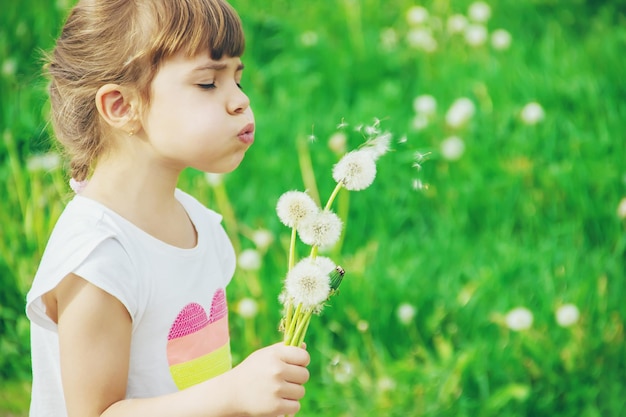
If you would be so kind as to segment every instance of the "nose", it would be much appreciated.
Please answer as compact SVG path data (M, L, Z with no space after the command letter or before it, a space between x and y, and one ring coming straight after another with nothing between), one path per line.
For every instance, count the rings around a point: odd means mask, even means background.
M235 86L235 88L232 94L229 99L228 106L227 104L229 113L234 114L239 114L245 112L250 106L250 100L248 96L243 92L239 86Z

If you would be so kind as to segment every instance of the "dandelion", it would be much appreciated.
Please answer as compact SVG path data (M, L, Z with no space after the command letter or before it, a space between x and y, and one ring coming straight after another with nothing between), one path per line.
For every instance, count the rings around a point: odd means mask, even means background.
M43 154L34 155L28 158L27 163L27 167L28 171L32 172L39 171L51 171L58 168L61 164L61 160L58 154L54 153L47 153Z
M318 212L318 206L307 193L299 191L288 191L279 198L276 209L280 221L285 225L289 227L295 227L301 222L314 215Z
M462 139L457 136L451 136L443 140L441 144L440 150L442 155L446 160L453 161L460 159L463 154L465 150L465 145Z
M424 94L425 95L420 95L414 98L413 103L413 108L416 114L422 114L426 116L431 116L435 115L437 106L436 99L432 95L428 95Z
M499 50L505 50L509 48L512 42L512 38L510 33L503 29L496 29L491 35L491 44L494 49Z
M555 315L557 323L562 327L568 327L573 325L577 323L580 317L580 313L578 309L575 305L571 304L565 304L557 309Z
M329 247L333 245L338 241L341 234L342 226L342 221L336 214L328 210L319 211L315 216L307 217L299 226L297 230L301 240L308 245L319 247Z
M213 187L217 187L221 185L223 182L223 174L213 173L206 173L205 175L205 179L209 185Z
M330 279L329 274L324 272L319 265L310 259L306 258L301 261L297 264L289 271L285 280L285 290L287 295L296 305L301 304L303 308L308 309L315 308L320 304L327 300L330 293Z
M374 181L376 174L376 164L372 153L367 151L357 150L347 154L333 167L332 176L335 181L342 184L346 189L354 191L362 190L370 186Z
M256 271L260 269L262 263L260 254L257 250L253 249L244 249L239 255L238 260L238 264L241 269L247 271Z
M429 17L429 13L427 9L421 6L413 6L407 11L406 16L407 22L411 25L421 25L427 22Z
M318 42L318 35L316 32L312 31L307 31L303 33L302 33L300 37L300 41L302 45L306 47L310 47L315 46Z
M517 307L508 312L505 317L505 322L508 328L514 331L520 331L529 329L532 325L533 321L533 315L531 311L526 308L522 307Z
M626 197L623 197L620 201L617 208L617 216L622 220L626 220Z
M248 319L252 318L256 316L258 311L258 304L254 299L250 298L243 298L237 303L236 310L239 315L244 318Z
M447 24L446 25L448 33L452 34L463 33L467 26L468 22L466 17L460 14L455 14L450 16L447 20Z
M488 21L491 16L491 10L490 6L486 3L481 1L478 1L473 3L469 6L468 13L470 20L480 23L484 23Z
M2 65L1 70L2 75L8 78L9 77L14 76L17 70L17 61L13 58L8 58L6 59L5 59Z
M394 28L387 28L381 31L380 38L381 45L384 50L389 51L393 50L396 46L398 42L398 36Z
M415 115L412 120L412 125L413 129L417 130L417 131L425 129L429 124L429 120L427 116L424 114L419 114Z
M412 28L407 34L407 42L411 47L422 50L426 52L434 52L437 48L437 42L433 36L431 30L427 28Z
M475 112L475 106L473 102L468 98L463 97L456 100L448 110L445 116L446 124L451 127L457 128L463 125L469 121L473 116Z
M412 305L408 303L403 303L398 306L396 313L398 319L400 323L404 325L408 325L412 323L414 318L416 314L416 308Z
M381 134L369 139L366 143L362 146L361 151L369 152L374 161L378 160L382 156L387 153L390 149L392 136L388 133L384 133L386 134Z
M274 239L273 234L269 230L265 229L260 229L253 232L251 239L259 250L264 251L270 246Z
M339 155L343 155L346 151L347 137L344 132L336 132L328 139L328 146L335 154Z
M520 113L520 117L523 122L528 125L535 125L545 118L545 113L542 107L539 103L535 102L530 102L524 106Z
M471 24L466 27L464 34L464 38L467 44L473 47L477 47L481 46L485 44L488 38L488 32L485 26L478 24Z

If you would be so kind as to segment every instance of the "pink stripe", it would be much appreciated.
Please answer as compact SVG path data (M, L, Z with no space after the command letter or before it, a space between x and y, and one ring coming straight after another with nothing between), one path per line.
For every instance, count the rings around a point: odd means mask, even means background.
M209 321L211 323L219 320L225 316L227 312L227 302L224 289L219 289L214 295L212 300Z
M228 343L229 339L228 320L225 318L209 324L197 332L174 339L168 341L167 350L168 361L170 366L193 360L212 352Z

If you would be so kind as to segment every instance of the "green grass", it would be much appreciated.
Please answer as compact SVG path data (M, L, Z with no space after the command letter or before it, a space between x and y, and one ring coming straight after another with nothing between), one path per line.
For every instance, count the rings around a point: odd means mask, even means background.
M377 180L369 190L340 196L339 205L349 213L344 244L332 254L348 270L340 294L311 326L307 342L314 360L301 415L372 416L624 416L626 345L624 340L626 259L626 221L617 216L618 203L626 196L625 83L626 11L619 1L502 0L493 3L488 29L504 28L513 35L510 49L498 52L488 45L472 48L459 37L434 29L438 50L429 54L410 47L405 40L409 27L404 15L413 2L399 0L279 1L232 0L243 19L248 38L244 86L251 98L257 119L258 139L240 168L225 178L225 188L211 188L200 173L186 172L180 186L227 215L227 228L239 249L254 247L249 232L264 227L276 236L259 272L238 271L230 288L233 351L236 360L278 337L280 278L284 275L288 232L274 215L275 200L287 189L304 189L303 170L298 163L298 140L307 145L322 199L333 187L329 172L335 159L326 142L342 119L354 126L381 118L382 127L407 140L380 161ZM0 397L0 414L25 412L28 402L28 324L23 315L23 299L49 233L69 194L60 168L28 171L27 160L50 147L46 128L44 82L40 77L37 48L49 48L62 20L63 10L31 0L10 5L0 18L0 52L4 70L0 79L0 183L5 185L0 210L0 381L11 381ZM466 126L453 130L444 123L445 110L460 96L473 100L477 112ZM412 129L414 96L430 93L438 102L437 114L423 131ZM470 2L435 0L422 3L443 27L449 14L466 12ZM531 329L514 333L502 321L506 313L519 305L528 308L535 316ZM466 150L458 161L447 161L440 153L441 142L451 134L462 138ZM567 329L556 325L555 310L568 302L578 306L582 318ZM531 100L542 104L546 118L532 127L521 122L519 112ZM237 300L254 296L260 309L255 319L244 319L235 313ZM400 323L395 313L401 303L414 305L417 313L410 325ZM398 42L392 49L381 48L381 33L393 26ZM419 172L413 165L415 152L434 152ZM350 147L360 144L360 135L348 129ZM316 43L305 45L302 34L316 33ZM413 190L415 179L429 185L427 189Z

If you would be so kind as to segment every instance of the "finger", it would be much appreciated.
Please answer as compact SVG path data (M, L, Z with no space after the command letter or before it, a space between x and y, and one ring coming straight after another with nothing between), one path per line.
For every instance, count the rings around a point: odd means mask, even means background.
M287 363L300 366L308 366L310 362L310 357L309 353L305 350L298 347L288 346L284 346L284 348L281 359Z
M289 383L285 383L280 390L280 394L281 398L288 400L292 400L297 401L304 397L305 393L305 387L299 384Z
M308 381L310 377L310 373L307 368L301 366L291 365L286 368L283 375L284 380L288 382L302 385Z

